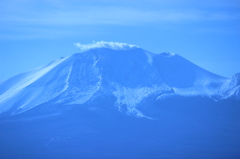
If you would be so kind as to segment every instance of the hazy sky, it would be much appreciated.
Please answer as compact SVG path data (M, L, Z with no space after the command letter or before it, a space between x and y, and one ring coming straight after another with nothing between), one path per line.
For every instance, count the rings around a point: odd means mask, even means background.
M128 43L137 45L149 51L158 53L166 51L176 53L182 56L196 64L212 72L228 77L240 71L240 0L144 0L57 0L1 0L0 7L0 81L17 74L48 63L60 57L70 55L80 50L73 44L78 42L85 44L95 41L111 41Z

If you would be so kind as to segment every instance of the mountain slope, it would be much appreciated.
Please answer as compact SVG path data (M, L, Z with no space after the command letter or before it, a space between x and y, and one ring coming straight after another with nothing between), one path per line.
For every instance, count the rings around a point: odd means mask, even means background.
M222 94L223 97L226 98L235 98L239 100L240 100L240 73L238 73L236 74L223 85L222 86L221 90L220 90Z

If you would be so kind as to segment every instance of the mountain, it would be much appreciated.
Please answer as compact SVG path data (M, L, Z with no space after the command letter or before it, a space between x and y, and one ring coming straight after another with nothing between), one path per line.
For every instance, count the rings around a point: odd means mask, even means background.
M45 103L70 105L75 104L83 104L100 96L113 96L116 98L115 105L120 111L125 105L128 114L133 114L140 117L145 115L138 111L137 107L141 102L144 99L154 95L158 100L170 96L178 95L183 96L203 96L219 100L229 98L239 98L239 76L235 77L231 80L211 73L197 66L178 55L170 53L155 54L144 50L140 48L136 48L127 50L115 50L107 48L95 48L84 52L75 54L68 57L59 59L47 65L16 76L5 81L0 84L0 114L7 113L12 115L24 112Z
M180 56L172 53L164 53L156 54L135 46L124 44L105 43L99 47L88 47L85 51L63 58L58 59L46 65L15 76L0 83L0 123L1 131L0 140L1 158L63 158L154 158L239 158L240 136L240 115L240 74L234 75L231 79L220 76L203 69ZM85 47L80 45L81 49Z

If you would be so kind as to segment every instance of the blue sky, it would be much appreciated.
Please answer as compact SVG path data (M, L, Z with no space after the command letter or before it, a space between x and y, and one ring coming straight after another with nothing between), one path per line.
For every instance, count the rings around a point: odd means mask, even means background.
M170 0L166 1L160 0L92 0L85 1L79 0L2 0L0 5L0 81L17 74L48 63L60 57L64 57L80 51L74 44L78 42L85 44L95 41L111 41L128 43L137 45L149 51L158 53L166 51L176 53L182 56L196 64L210 71L223 76L230 77L234 74L240 72L240 0Z

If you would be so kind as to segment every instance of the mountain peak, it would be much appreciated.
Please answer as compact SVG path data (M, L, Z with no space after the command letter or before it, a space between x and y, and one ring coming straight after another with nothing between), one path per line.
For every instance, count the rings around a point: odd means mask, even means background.
M92 41L94 42L90 44L86 44L76 43L74 44L79 48L80 48L81 51L87 51L93 49L102 48L106 48L116 50L129 50L139 48L139 46L125 43L115 42L97 41L99 42Z

